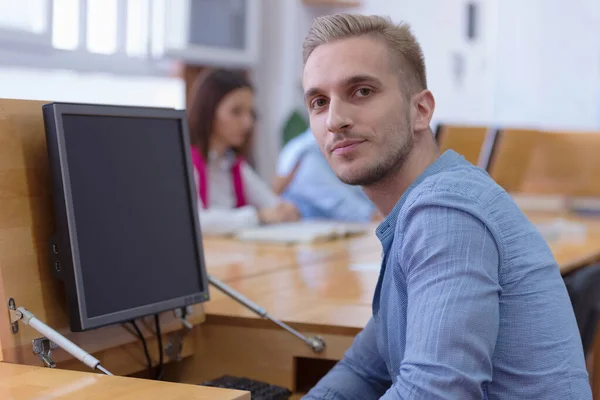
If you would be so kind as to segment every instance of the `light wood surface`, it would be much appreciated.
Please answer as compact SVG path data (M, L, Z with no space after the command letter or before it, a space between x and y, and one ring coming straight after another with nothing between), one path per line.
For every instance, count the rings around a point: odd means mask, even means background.
M449 149L451 149L464 156L466 160L470 162L474 165L479 165L480 154L488 131L488 127L478 126L446 125L442 125L439 129L436 138L441 153Z
M534 130L507 129L500 132L489 169L490 175L509 192L540 195L563 195L573 197L600 197L600 164L597 160L600 153L600 134L596 132L554 132Z
M54 230L54 225L49 168L41 106L47 102L2 99L0 104L0 298L3 318L0 318L0 360L39 366L40 360L32 352L31 340L40 336L37 332L21 323L18 335L13 335L10 330L7 303L9 298L14 298L18 306L24 306L40 319L100 359L106 367L116 372L129 374L146 368L141 345L135 335L127 329L118 325L75 334L70 332L63 286L51 274L48 250L49 239ZM170 334L184 328L171 312L160 316L164 341L166 344ZM60 349L53 352L53 358L61 366L72 368L82 368L66 353ZM201 306L196 306L189 320L196 325L205 319ZM147 337L154 338L152 324L141 323L141 327ZM183 347L185 357L193 352L191 336Z
M74 400L90 399L125 400L135 399L154 400L184 399L211 400L250 400L250 394L246 392L207 387L163 382L132 378L120 377L70 371L4 363L0 363L0 398L4 400L49 400L53 399Z
M336 327L362 329L370 316L372 295L376 284L380 266L379 262L381 249L376 239L370 236L362 239L355 239L345 242L347 248L323 258L291 265L281 265L280 269L273 267L273 272L247 276L242 279L238 278L233 280L223 276L225 282L254 301L265 306L274 315L289 322L313 325L319 328ZM213 289L211 293L211 300L206 306L206 312L211 315L255 318L253 314L242 306L233 302L221 293ZM220 273L219 269L209 266L209 273L216 275Z

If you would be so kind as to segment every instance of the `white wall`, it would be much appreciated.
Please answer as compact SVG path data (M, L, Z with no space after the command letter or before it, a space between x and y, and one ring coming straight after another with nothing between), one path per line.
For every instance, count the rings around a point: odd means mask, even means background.
M495 119L502 123L535 126L553 129L595 129L600 127L600 105L599 101L600 75L600 8L596 0L579 0L568 2L557 0L531 0L527 2L516 0L502 0L499 9L499 28L497 48L498 56L498 72L495 94Z
M492 110L492 100L489 94L493 72L490 61L489 49L493 31L487 23L496 0L480 4L480 21L477 38L473 41L467 40L465 24L466 18L466 0L421 0L417 1L401 0L392 1L378 0L365 0L361 12L365 14L374 14L388 16L397 22L403 21L409 24L423 49L426 62L428 85L436 99L435 122L439 120L449 122L476 123L484 122L490 119Z
M530 126L536 126L541 119L540 107L542 101L541 94L544 82L541 72L542 64L542 22L539 15L542 4L545 0L533 0L524 2L516 0L503 0L499 6L497 15L498 25L497 40L495 44L497 69L494 90L490 94L494 99L493 121L507 125Z
M600 127L600 100L599 96L600 82L600 2L596 0L576 0L572 1L552 0L544 0L540 15L542 28L541 64L541 73L543 81L541 92L540 124L554 128L572 127L579 129L592 129Z
M253 73L253 79L256 89L257 96L256 101L259 120L254 141L255 166L260 176L268 180L272 179L275 164L280 145L280 133L286 111L291 108L290 103L291 83L287 78L290 65L294 59L290 51L290 46L286 46L286 42L290 43L294 30L290 26L290 11L293 1L287 0L263 0L261 4L262 10L262 16L260 38L260 53L259 62Z
M365 0L361 12L391 16L396 21L405 20L411 25L425 52L430 87L437 101L435 121L528 126L536 126L548 128L600 129L600 3L596 0L480 0L480 37L472 43L465 39L465 21L467 0L431 0L407 1ZM455 73L456 59L464 60L464 73L460 81Z

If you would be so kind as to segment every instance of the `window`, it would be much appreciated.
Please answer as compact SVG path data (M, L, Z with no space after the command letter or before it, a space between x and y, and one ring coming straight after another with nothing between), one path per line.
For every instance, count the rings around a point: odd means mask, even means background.
M79 0L54 0L52 14L52 45L54 48L66 50L75 50L79 44Z
M48 3L46 0L0 0L0 27L11 30L36 34L44 34L48 28L46 15Z
M148 0L128 0L126 14L126 54L133 57L146 57L148 53L150 41L150 4Z
M257 61L259 10L260 0L0 0L0 65L21 66L131 74L167 74L172 60L180 60L204 64L239 65L249 66ZM23 42L35 43L39 47L23 46Z
M153 57L162 57L164 53L165 49L166 22L165 17L167 11L166 8L166 4L165 0L152 0L151 5L151 14L150 23L152 28L151 35L151 52Z
M86 33L87 44L86 44L87 50L93 53L108 54L114 54L117 50L118 9L117 4L117 0L87 0Z
M49 43L50 33L49 35L50 21L49 10L50 0L0 0L0 40L5 44L11 42L17 44L21 44L24 42L35 44L45 44Z
M194 62L204 62L237 65L251 65L257 61L258 49L258 32L260 20L260 0L165 0L168 6L166 10L166 55L179 58Z

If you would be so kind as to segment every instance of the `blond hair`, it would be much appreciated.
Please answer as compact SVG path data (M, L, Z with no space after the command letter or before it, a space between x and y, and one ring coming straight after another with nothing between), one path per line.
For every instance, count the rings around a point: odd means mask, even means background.
M404 23L395 24L388 18L383 17L341 13L316 18L313 23L303 44L303 60L304 66L310 55L318 46L342 39L363 36L370 36L384 41L390 53L393 66L398 69L400 77L400 83L411 92L423 90L427 88L425 64L422 49L412 33L408 24ZM408 67L408 74L402 73L402 66Z

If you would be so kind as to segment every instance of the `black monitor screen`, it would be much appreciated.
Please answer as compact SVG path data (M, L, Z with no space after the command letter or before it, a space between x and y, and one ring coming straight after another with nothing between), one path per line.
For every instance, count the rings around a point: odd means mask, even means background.
M83 288L87 319L196 294L203 290L197 240L192 221L194 217L185 160L180 119L124 117L96 115L62 114L62 120L67 162Z

